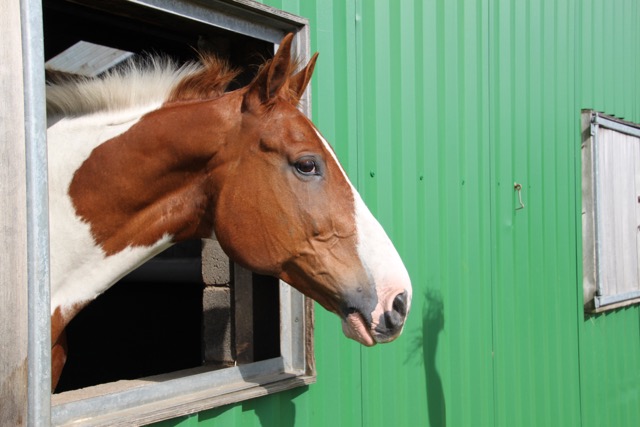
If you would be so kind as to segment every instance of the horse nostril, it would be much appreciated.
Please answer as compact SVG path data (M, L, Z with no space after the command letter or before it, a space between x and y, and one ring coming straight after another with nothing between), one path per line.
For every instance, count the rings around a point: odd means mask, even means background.
M407 313L407 293L406 291L401 294L397 295L393 302L393 311L398 313L400 316L405 317Z
M407 293L406 291L401 294L397 295L393 301L392 310L384 312L384 321L388 330L394 333L400 330L404 323L407 312Z

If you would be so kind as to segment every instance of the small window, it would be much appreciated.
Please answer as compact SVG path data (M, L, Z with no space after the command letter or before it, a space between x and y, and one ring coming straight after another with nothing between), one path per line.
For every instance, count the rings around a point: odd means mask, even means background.
M51 418L54 425L122 425L145 424L315 382L312 337L313 303L283 282L255 274L229 262L216 241L206 240L177 245L140 267L111 288L79 314L68 327L69 357L56 393L52 396ZM58 67L77 74L98 75L128 57L143 53L161 53L179 61L195 60L198 50L213 51L246 71L237 78L238 87L248 83L264 60L272 56L283 36L289 32L297 33L294 48L302 62L309 59L308 23L305 19L250 1L210 1L206 3L178 0L162 1L117 2L45 0L43 4L45 59L57 61ZM302 100L304 113L310 114L308 99Z
M583 246L583 284L585 311L596 312L640 302L640 197L640 125L588 110L582 113L582 202Z

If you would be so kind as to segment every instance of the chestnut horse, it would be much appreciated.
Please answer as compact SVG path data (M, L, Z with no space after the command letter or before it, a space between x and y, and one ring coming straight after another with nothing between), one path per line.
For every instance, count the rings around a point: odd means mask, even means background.
M133 65L99 79L68 80L47 86L50 202L52 361L52 379L55 387L66 358L65 326L85 306L137 266L173 244L187 239L216 238L230 259L254 271L278 277L340 317L345 335L367 346L391 341L400 335L411 303L411 280L395 248L348 179L335 154L313 123L296 107L311 78L317 54L296 74L290 52L293 35L285 36L275 56L263 66L249 86L229 92L224 91L237 74L217 58L203 58L201 63L177 67L157 59L146 67Z

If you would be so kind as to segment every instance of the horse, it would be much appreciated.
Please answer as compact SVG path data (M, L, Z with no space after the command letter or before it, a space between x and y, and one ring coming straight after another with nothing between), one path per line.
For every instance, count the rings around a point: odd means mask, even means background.
M366 346L393 341L401 334L410 307L412 294L410 277L395 247L349 180L329 143L297 106L311 79L318 53L298 72L291 51L293 34L287 34L273 58L265 62L249 85L233 90L226 90L239 72L217 57L202 55L201 60L179 66L156 57L143 64L133 62L100 78L62 79L47 85L48 154L49 174L52 383L54 390L67 357L65 328L78 312L131 270L172 245L188 239L215 238L231 260L255 272L278 277L341 318L344 335Z

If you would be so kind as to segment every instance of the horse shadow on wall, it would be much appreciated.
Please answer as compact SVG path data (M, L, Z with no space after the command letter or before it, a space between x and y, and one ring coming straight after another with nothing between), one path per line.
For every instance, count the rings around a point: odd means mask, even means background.
M423 315L422 330L414 341L415 351L412 352L410 358L422 354L424 363L429 426L434 427L446 427L446 404L442 380L436 366L436 358L439 335L444 329L445 322L443 301L440 291L433 289L427 289L425 293L425 299L423 305Z

